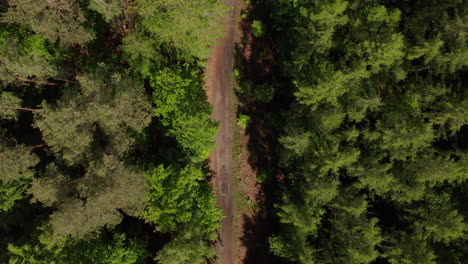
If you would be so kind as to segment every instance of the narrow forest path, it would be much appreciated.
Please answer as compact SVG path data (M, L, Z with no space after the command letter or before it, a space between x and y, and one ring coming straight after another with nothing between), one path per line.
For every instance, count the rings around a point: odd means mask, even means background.
M239 4L238 0L225 0L225 4L231 7L231 10L227 13L225 23L225 35L218 45L214 48L212 56L209 60L207 71L207 78L208 98L214 109L213 118L220 122L220 128L216 140L216 146L211 158L211 168L214 173L215 194L217 199L217 204L223 211L225 217L221 222L221 226L219 230L219 240L216 246L219 256L219 264L233 264L233 177L232 142L233 130L231 122L232 120L232 101L234 50L236 40L238 35L237 30L240 19Z

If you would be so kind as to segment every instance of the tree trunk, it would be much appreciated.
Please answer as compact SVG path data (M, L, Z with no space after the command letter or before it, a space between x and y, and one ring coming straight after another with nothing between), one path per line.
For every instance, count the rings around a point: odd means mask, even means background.
M15 76L16 79L19 80L27 82L39 83L40 84L50 85L54 86L58 84L54 83L46 82L41 82L39 81L26 78L18 76Z
M35 109L19 107L10 106L4 105L0 105L0 109L12 109L24 111L37 112L41 111L39 110L41 109Z
M30 149L30 150L42 147L46 146L46 144L41 144L37 145L34 146L28 148Z

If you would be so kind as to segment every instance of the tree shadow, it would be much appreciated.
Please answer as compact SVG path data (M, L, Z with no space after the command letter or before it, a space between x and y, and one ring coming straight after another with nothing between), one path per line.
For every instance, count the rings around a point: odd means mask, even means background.
M154 223L135 217L130 216L124 213L123 214L123 219L121 223L115 227L115 231L124 232L127 236L127 238L131 238L137 240L143 241L146 246L146 250L151 254L144 259L146 264L155 264L156 262L153 258L171 239L171 235L168 233L161 233L156 231Z
M250 264L275 263L275 264L284 263L282 259L275 256L269 251L268 238L278 230L279 222L274 212L274 204L280 200L276 196L280 191L284 181L284 177L278 165L278 139L282 130L283 118L281 114L281 109L289 108L293 100L291 96L283 94L281 87L285 82L274 72L280 72L276 69L275 59L278 55L276 46L274 29L268 27L266 36L257 37L253 35L251 25L254 20L260 20L266 25L271 25L273 1L263 0L253 0L248 9L248 18L243 20L240 25L242 37L241 42L236 44L235 67L242 72L242 76L237 76L240 88L235 92L240 102L237 110L238 114L244 114L250 116L250 122L245 132L249 139L247 146L249 154L248 163L257 173L257 179L261 184L255 198L259 207L253 216L243 214L243 233L240 238L242 245L247 250L243 263ZM259 102L251 91L256 88L261 89L262 85L267 85L275 88L275 92L270 102Z
M243 263L248 264L277 263L281 263L281 259L272 255L269 251L268 236L269 238L272 223L266 214L257 214L251 217L244 214L243 216L244 226L244 233L240 239L244 247L247 248L247 252L243 261Z

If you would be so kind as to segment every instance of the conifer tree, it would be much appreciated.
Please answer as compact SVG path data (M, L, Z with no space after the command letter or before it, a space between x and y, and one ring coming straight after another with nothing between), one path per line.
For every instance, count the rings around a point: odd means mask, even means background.
M48 0L44 1L24 0L8 0L9 8L2 18L3 22L11 24L18 24L28 28L53 42L58 41L63 45L84 45L94 39L93 34L84 25L86 19L82 10L79 2L71 0Z

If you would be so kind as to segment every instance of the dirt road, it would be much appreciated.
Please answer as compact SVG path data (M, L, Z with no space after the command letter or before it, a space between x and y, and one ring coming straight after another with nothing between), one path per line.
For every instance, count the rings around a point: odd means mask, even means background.
M211 157L211 168L214 172L215 194L217 198L217 203L223 210L225 217L222 221L219 231L219 240L217 244L217 250L220 257L219 264L233 264L233 202L232 189L233 185L232 164L232 128L231 123L232 113L232 105L231 98L232 94L233 78L232 76L234 47L237 36L237 28L240 17L238 0L225 0L225 3L233 9L227 14L225 26L226 28L226 35L214 49L212 56L209 60L207 71L208 98L214 109L213 118L220 122L220 128L216 140L216 147L214 152Z

